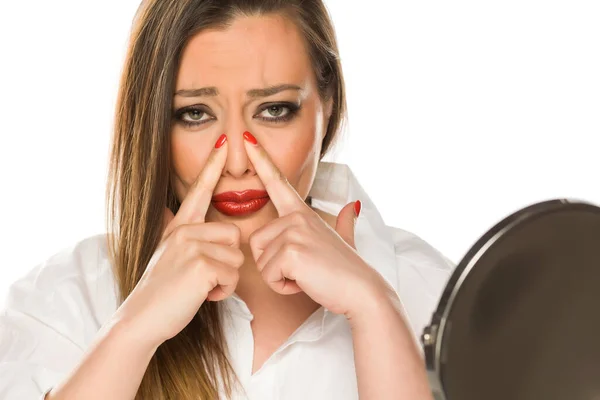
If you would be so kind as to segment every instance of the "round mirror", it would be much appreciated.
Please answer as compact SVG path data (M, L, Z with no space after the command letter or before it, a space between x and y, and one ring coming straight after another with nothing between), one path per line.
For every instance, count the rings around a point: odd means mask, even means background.
M600 208L590 204L561 200L552 200L524 208L503 220L484 235L470 250L453 272L440 299L430 325L425 328L422 338L431 386L437 400L599 400L600 393Z

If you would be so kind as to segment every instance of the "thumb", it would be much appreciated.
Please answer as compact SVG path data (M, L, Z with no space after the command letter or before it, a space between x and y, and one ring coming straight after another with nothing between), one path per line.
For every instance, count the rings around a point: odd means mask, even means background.
M337 217L335 230L350 246L356 250L354 239L354 233L355 223L358 216L360 213L361 203L358 199L356 202L352 202L343 207Z

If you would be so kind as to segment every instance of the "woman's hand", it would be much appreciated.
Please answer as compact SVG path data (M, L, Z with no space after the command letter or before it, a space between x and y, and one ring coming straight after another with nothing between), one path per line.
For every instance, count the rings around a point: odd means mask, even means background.
M206 299L213 301L222 300L234 293L239 277L239 268L243 263L245 257L239 248L240 240L240 230L236 225L227 223L205 222L205 216L209 206L214 189L219 179L227 157L226 144L219 148L214 148L204 168L187 194L176 216L166 209L163 222L164 232L160 243L136 287L117 311L115 318L127 321L127 326L131 326L154 344L159 345L179 333L191 320Z
M257 267L266 283L276 292L284 295L297 293L303 291L316 302L336 314L343 314L349 319L358 313L365 313L365 304L372 305L370 301L365 301L367 296L371 300L379 293L387 291L385 280L361 258L355 250L354 239L354 226L358 212L354 212L355 202L347 204L338 215L335 230L322 220L304 201L274 164L260 144L254 144L246 139L245 144L248 155L267 191L280 217L257 230L250 235L249 242Z

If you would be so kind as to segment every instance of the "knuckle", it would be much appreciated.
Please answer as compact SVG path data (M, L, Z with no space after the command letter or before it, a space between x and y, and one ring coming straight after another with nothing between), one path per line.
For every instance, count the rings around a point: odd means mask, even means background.
M237 225L233 224L231 224L230 227L233 244L237 247L239 246L241 239L241 230Z
M236 269L234 269L231 274L231 281L232 279L233 286L237 286L238 282L239 282L240 276L239 271Z
M216 268L212 268L212 264L209 262L208 258L204 256L201 256L196 259L196 262L192 265L197 278L210 283L212 287L217 284L218 279L217 272Z
M235 254L234 266L237 268L241 267L243 265L245 258L243 253L241 250L237 249L237 250L235 253Z
M208 285L208 290L212 290L214 288L218 285L218 282L217 275L213 273L204 273L202 276L203 281Z
M308 224L308 220L306 214L299 211L295 211L291 213L291 219L294 224L302 226L306 226Z
M285 239L288 243L291 242L293 243L302 241L302 235L297 229L293 229L289 228L291 229L286 229L283 233Z
M209 261L207 257L203 255L198 255L194 264L195 269L199 272L204 274L205 273L210 269L210 265Z
M301 244L293 242L288 242L284 244L284 246L285 252L290 256L297 258L303 251L303 247Z
M186 257L188 257L197 258L202 256L202 248L201 243L198 242L193 240L190 240L185 243L185 245L181 251Z
M177 225L173 230L171 234L172 239L174 243L178 244L182 244L187 238L187 231L183 225Z
M251 248L256 248L256 246L259 246L260 242L260 236L258 235L258 231L255 231L249 235L248 239L248 243Z

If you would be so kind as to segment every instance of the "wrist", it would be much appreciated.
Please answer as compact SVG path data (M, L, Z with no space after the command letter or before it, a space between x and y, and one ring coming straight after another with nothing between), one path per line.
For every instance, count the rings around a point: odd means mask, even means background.
M162 341L153 338L147 332L143 332L133 320L121 319L113 319L106 327L106 336L109 341L119 347L132 351L142 356L145 355L152 357L162 342Z
M404 316L401 302L396 292L383 277L379 275L373 284L364 286L359 296L355 297L360 300L357 305L350 311L346 313L346 317L352 327L359 327L365 325L372 325L373 322L385 320L392 318L399 318L403 319Z

